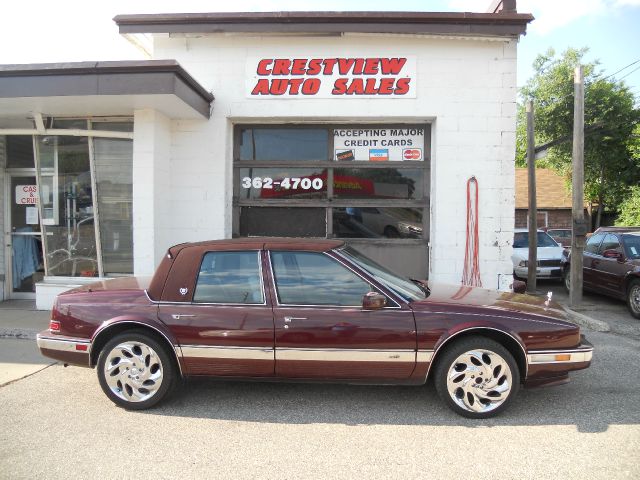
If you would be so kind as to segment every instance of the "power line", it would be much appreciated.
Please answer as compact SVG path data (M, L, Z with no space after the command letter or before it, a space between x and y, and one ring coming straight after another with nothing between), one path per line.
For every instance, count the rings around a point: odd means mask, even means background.
M640 59L637 60L629 64L617 71L603 78L603 80L611 77L635 64L640 62ZM622 78L624 78L623 76Z
M640 69L640 65L633 70L626 74L617 80L619 81L627 77L632 74L636 71Z

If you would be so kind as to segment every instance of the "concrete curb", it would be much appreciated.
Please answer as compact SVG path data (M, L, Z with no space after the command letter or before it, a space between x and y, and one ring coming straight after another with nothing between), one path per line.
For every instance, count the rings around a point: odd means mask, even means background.
M12 329L0 328L0 338L19 339L32 340L36 340L36 336L39 332L34 330L22 329Z
M609 332L611 329L608 323L593 318L565 307L564 308L571 322L576 324L590 329L591 330L601 332Z

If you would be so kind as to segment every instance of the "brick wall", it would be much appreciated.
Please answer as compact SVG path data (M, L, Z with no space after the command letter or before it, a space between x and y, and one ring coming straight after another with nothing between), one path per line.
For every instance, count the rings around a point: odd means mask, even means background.
M571 209L559 209L555 210L541 210L537 213L547 212L547 227L552 228L571 228L572 224L572 213ZM527 228L528 211L524 209L517 209L515 212L515 228ZM584 213L588 224L589 222L589 215L586 209ZM541 228L545 226L539 222L538 227Z

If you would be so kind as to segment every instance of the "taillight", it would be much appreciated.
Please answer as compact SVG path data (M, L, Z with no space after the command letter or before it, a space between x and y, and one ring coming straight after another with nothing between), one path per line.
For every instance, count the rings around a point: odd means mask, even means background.
M49 327L50 332L54 333L56 332L60 332L61 326L60 321L54 320L50 320Z

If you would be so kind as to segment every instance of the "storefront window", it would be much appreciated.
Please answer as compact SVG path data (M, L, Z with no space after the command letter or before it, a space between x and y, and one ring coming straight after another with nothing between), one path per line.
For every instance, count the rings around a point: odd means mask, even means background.
M281 207L241 207L239 228L241 236L274 236L297 237L324 237L326 233L326 208L290 208L283 206Z
M240 168L239 183L239 189L241 197L247 199L273 199L296 198L317 199L326 198L327 186L327 169L306 169L282 167L284 168Z
M133 143L129 140L98 138L93 139L97 189L97 195L103 266L104 275L124 273L133 273L132 193L132 165Z
M88 137L39 137L38 141L39 149L46 151L53 146L56 162L56 169L52 176L45 176L41 166L41 201L44 214L43 225L47 271L47 275L58 276L98 276L98 266L95 233Z
M427 240L430 130L428 125L407 125L391 126L359 125L337 126L240 126L236 128L236 148L234 156L234 195L236 211L233 233L240 236L286 236L408 240Z
M337 198L358 198L365 199L369 198L390 199L423 199L424 169L403 169L387 168L385 169L334 169L334 180L333 195Z
M423 237L423 210L415 208L358 207L333 208L333 224L335 236L345 238L411 238L418 239Z
M302 161L325 160L329 158L329 133L328 129L308 128L249 128L241 130L239 138L240 144L240 160L260 160L264 161L285 160Z
M34 168L33 143L33 138L30 136L8 136L6 142L7 168Z
M36 152L42 229L43 233L46 276L92 277L133 273L132 208L132 140L128 139L60 135L36 137ZM109 122L80 119L50 119L53 128L112 131L117 132L132 131L132 122L123 121ZM100 242L96 242L96 226L100 237Z

